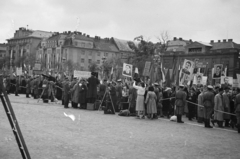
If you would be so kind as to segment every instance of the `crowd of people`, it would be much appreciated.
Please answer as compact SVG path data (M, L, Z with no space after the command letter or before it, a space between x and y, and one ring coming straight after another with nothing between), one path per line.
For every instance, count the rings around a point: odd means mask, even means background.
M199 123L204 123L206 128L212 128L211 123L221 128L228 127L237 128L240 134L240 88L233 89L229 87L209 86L198 85L196 86L186 86L182 85L169 87L155 83L143 82L140 78L136 79L109 81L106 79L100 81L93 72L90 78L86 79L69 78L67 77L61 78L44 75L35 76L35 77L18 76L12 79L8 77L4 78L4 83L7 93L14 93L17 97L19 93L26 94L26 98L30 98L30 94L35 99L42 99L44 103L53 102L60 99L65 108L69 108L70 104L72 108L87 109L89 103L93 105L95 109L103 109L105 113L115 114L117 112L121 115L126 115L135 116L139 119L150 118L148 119L166 118L170 119L172 116L176 116L177 123L184 123L182 120L182 115L186 115L189 121L195 120Z

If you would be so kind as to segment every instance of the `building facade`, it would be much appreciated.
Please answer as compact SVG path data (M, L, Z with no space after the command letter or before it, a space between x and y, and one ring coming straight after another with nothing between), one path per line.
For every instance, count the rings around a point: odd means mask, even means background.
M4 43L0 43L0 70L3 66L4 68L5 62L3 61L7 56L7 44Z
M239 57L240 45L233 42L232 39L227 40L229 41L225 40L216 42L212 41L209 43L198 42L194 42L190 44L185 46L185 50L184 51L174 52L166 52L162 54L163 62L163 66L166 68L171 69L175 69L181 67L182 67L183 63L185 59L189 60L194 61L197 67L201 67L201 73L205 74L207 76L211 79L212 75L212 69L214 66L214 64L223 64L223 68L227 68L228 76L232 76L235 80L237 78L235 74L240 73L240 61ZM201 64L202 66L198 65Z
M57 71L64 70L65 63L70 62L74 65L76 69L85 71L90 69L89 68L93 63L99 67L108 59L124 59L124 57L130 56L134 53L129 47L126 41L117 39L118 40L116 43L116 38L101 38L97 36L91 38L89 35L83 34L80 32L65 32L61 33L57 33L46 39L43 39L37 50L37 60L44 63L44 68Z
M35 30L37 31L27 29L22 27L17 30L16 31L13 38L6 40L8 41L7 46L7 56L11 57L10 58L10 65L13 66L20 67L25 63L23 62L17 62L22 58L23 60L23 58L27 60L28 57L32 55L33 56L35 56L36 51L39 44L42 40L44 38L46 38L52 35L52 33L50 32ZM30 61L34 63L36 61Z

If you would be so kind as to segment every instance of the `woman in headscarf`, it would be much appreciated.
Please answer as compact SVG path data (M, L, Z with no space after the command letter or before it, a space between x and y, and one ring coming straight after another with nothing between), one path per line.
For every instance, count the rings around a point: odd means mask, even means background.
M137 86L135 81L134 83L133 86L136 90L137 88L137 97L136 106L136 110L138 113L138 114L137 118L141 118L144 119L145 117L145 115L144 110L145 112L144 104L144 100L145 88L145 84L143 82L139 82Z
M154 118L154 114L158 113L157 112L156 102L157 98L157 97L154 91L154 87L150 86L148 90L147 96L145 102L147 105L147 111L148 117L149 115L152 120Z

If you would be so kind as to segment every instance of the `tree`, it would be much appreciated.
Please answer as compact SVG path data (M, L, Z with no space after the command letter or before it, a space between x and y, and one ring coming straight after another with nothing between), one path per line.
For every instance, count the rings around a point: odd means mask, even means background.
M95 72L99 70L99 68L96 62L94 62L90 64L89 67L89 71L91 72Z

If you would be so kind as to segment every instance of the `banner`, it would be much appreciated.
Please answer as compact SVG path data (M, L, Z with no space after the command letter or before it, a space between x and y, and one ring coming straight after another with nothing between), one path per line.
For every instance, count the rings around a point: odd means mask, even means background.
M238 86L240 89L240 74L237 74L237 80L239 85Z
M193 84L198 85L203 85L203 74L196 74L194 77Z
M223 76L221 76L221 85L222 85L230 87L233 85L233 77Z
M36 70L40 71L41 69L41 64L39 63L35 63L34 70Z
M16 68L16 72L17 76L21 76L22 74L22 67L18 68Z
M74 77L81 78L87 78L91 77L91 72L87 71L80 71L74 70Z
M145 61L145 66L143 72L143 76L149 76L150 74L150 72L151 62L147 61L146 63Z
M237 79L233 79L233 83L232 87L237 88L239 87L239 84Z
M216 64L215 63L214 68L212 72L212 79L221 79L222 74L223 70L223 65L221 64Z
M123 63L123 70L122 75L128 77L132 77L132 67L134 67L130 64Z
M192 80L194 66L194 62L193 61L187 60L185 58L181 71L180 69L179 84L185 85L189 84L187 83Z

